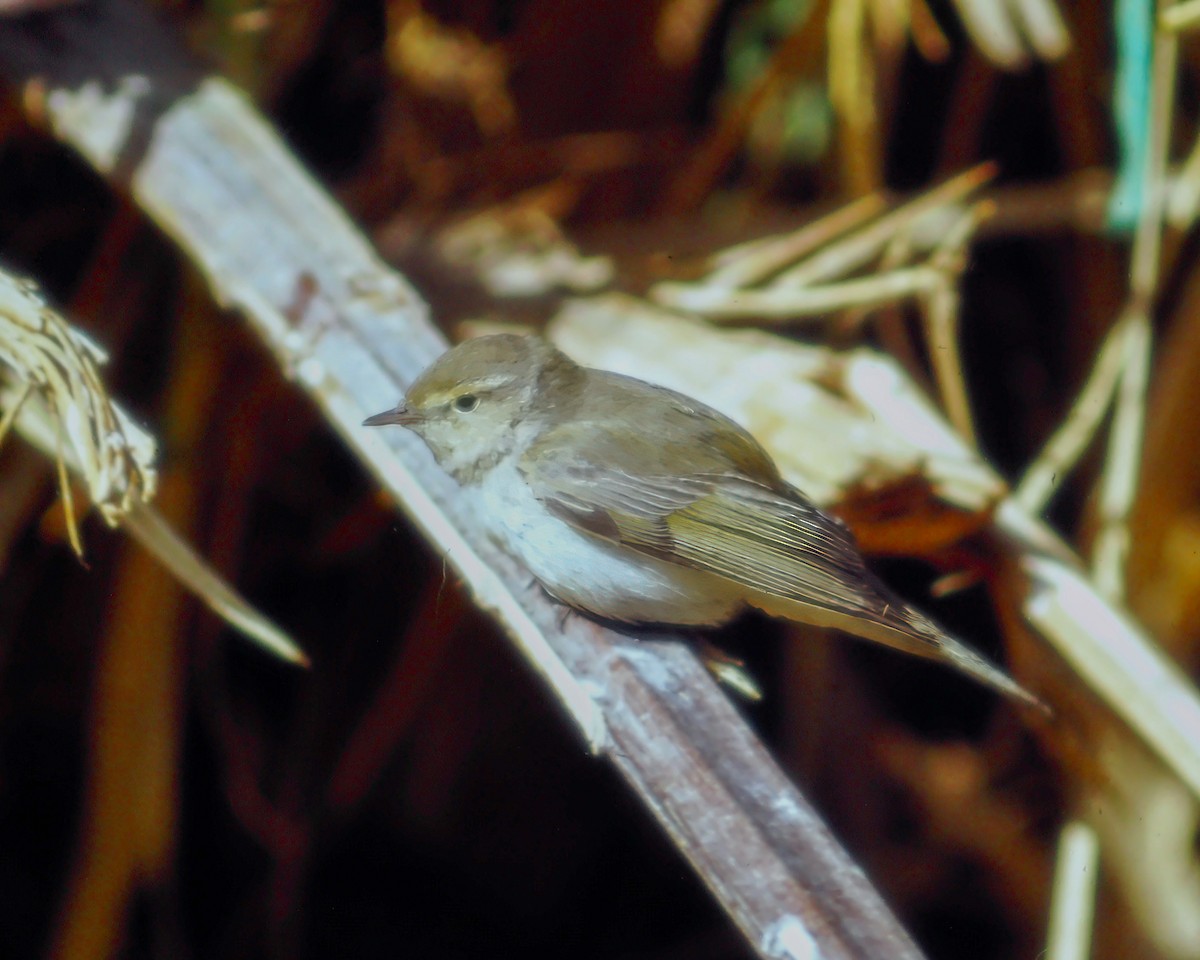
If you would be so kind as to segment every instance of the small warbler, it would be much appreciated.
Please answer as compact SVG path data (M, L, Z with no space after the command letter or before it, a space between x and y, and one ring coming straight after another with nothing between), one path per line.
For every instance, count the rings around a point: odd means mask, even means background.
M1021 703L1045 709L1036 697L893 593L868 569L848 529L783 480L769 455L743 428L708 406L677 392L615 373L583 367L538 336L495 335L469 340L445 353L419 376L398 407L368 418L363 425L401 424L417 433L474 502L481 522L502 547L521 559L549 594L567 605L611 621L712 627L729 621L748 606L791 621L830 627L945 663Z

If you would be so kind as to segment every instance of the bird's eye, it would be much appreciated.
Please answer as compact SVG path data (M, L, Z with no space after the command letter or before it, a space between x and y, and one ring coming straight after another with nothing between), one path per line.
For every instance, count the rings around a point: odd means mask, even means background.
M454 399L453 405L456 410L463 413L468 413L473 411L479 406L479 399L476 395L470 394L464 394Z

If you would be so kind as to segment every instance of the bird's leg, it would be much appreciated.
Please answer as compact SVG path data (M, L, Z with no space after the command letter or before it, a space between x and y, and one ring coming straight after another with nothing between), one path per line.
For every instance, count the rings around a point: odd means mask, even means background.
M526 584L526 589L538 589L557 607L556 614L556 621L559 632L563 631L573 610L570 606L550 592L540 580L530 574Z
M763 696L762 691L757 682L746 669L744 661L722 650L705 638L698 638L699 655L703 664L716 681L750 702L759 702Z
M534 576L530 575L526 585L526 589L538 589L558 607L556 614L556 620L559 631L563 630L573 609L552 593Z

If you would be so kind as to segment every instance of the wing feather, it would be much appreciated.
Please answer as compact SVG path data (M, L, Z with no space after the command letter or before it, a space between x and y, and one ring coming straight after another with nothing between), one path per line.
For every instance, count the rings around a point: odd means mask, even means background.
M748 587L748 591L765 593L859 617L870 617L887 606L887 600L881 598L849 532L841 523L820 511L797 491L770 476L764 484L734 472L708 472L682 476L629 472L586 453L581 455L577 447L571 452L542 450L524 461L522 470L538 498L555 514L581 529L658 558L716 574Z

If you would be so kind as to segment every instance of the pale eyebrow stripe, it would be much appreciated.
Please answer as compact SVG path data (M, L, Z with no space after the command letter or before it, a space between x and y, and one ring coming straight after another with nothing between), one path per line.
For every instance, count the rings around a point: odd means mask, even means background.
M493 374L488 376L473 379L467 383L458 385L451 389L440 391L431 398L434 403L447 402L455 397L460 395L464 392L480 392L493 390L511 383L513 378L506 374Z

